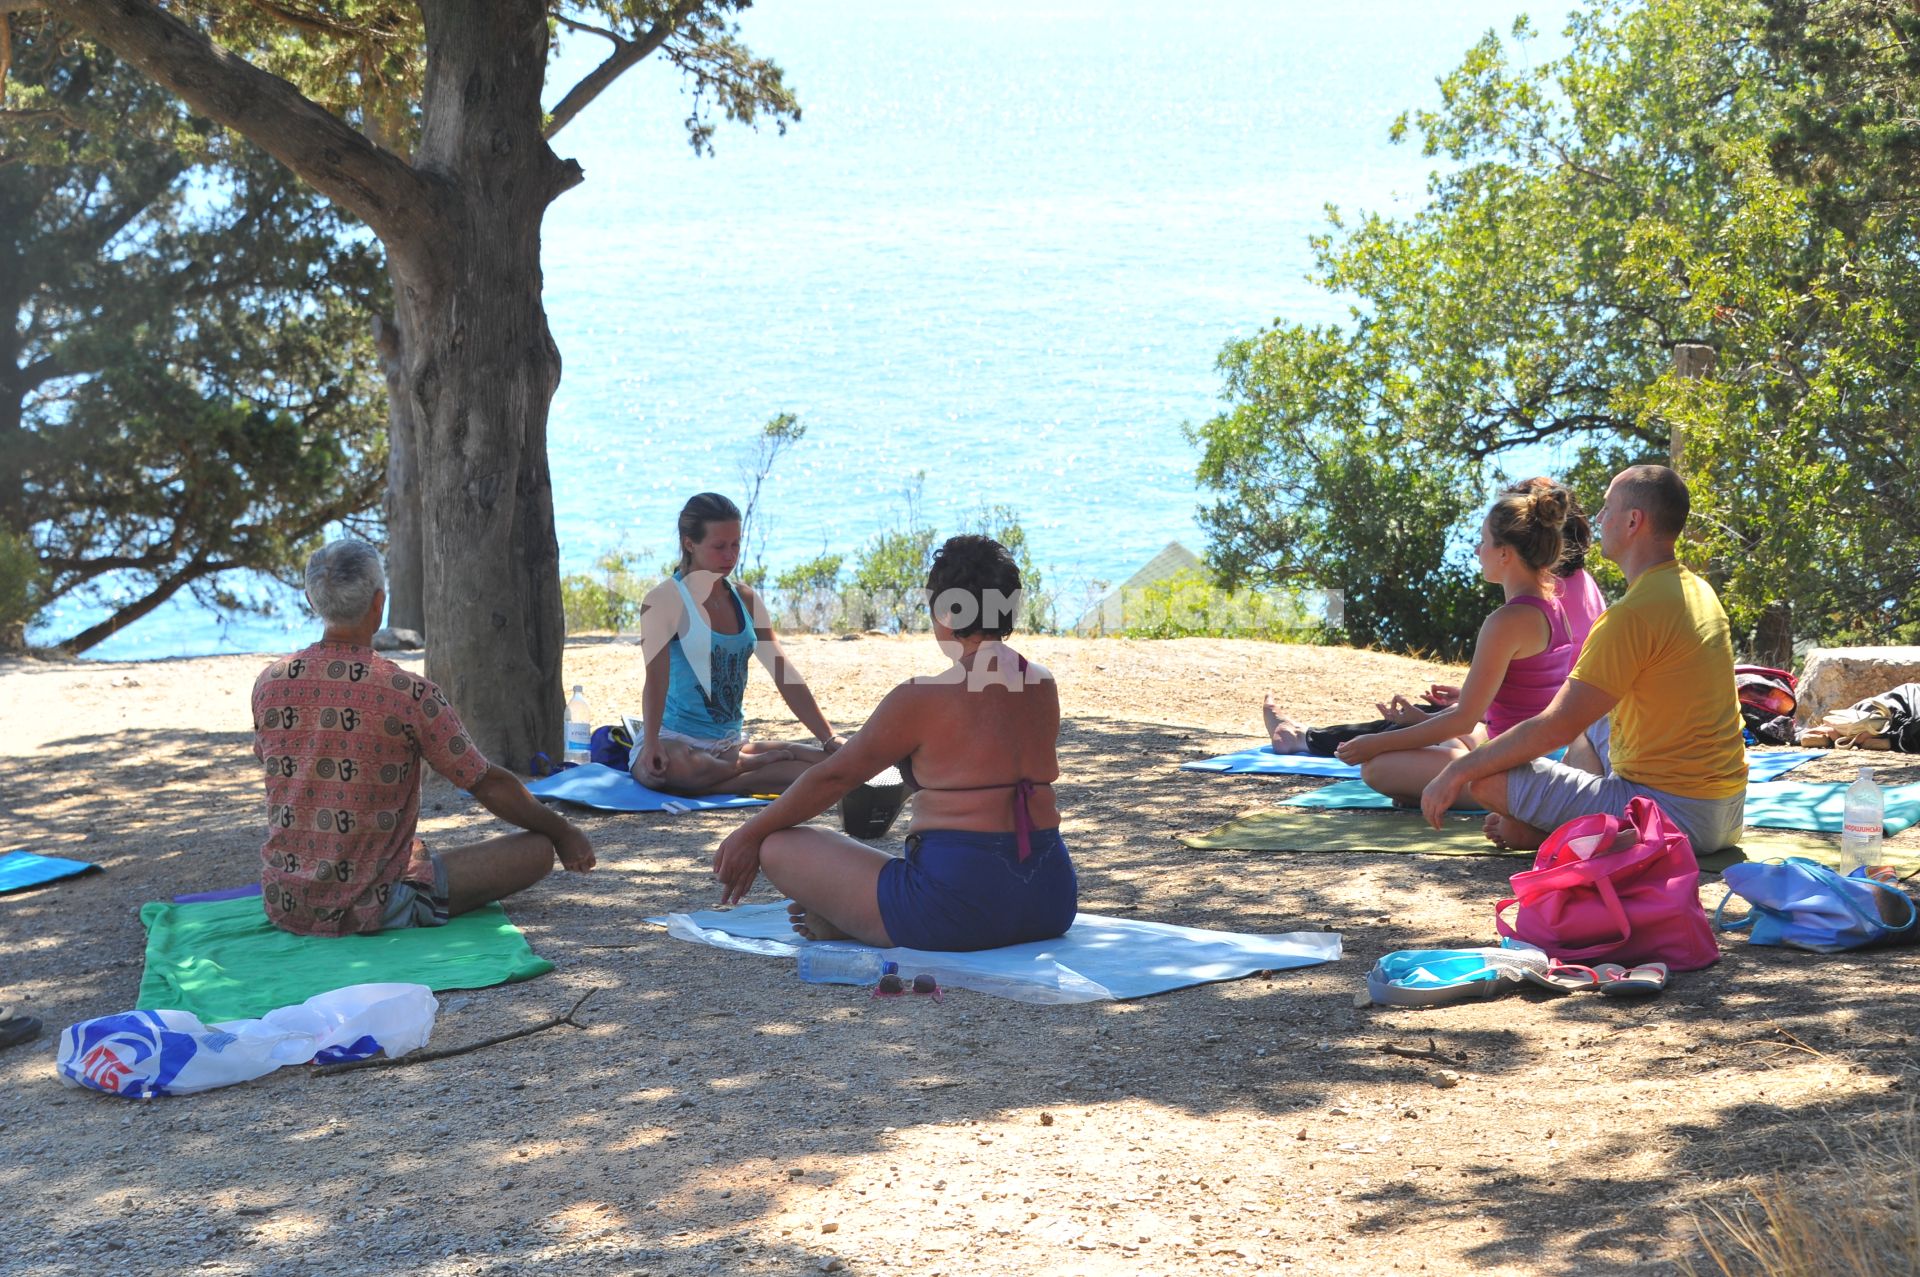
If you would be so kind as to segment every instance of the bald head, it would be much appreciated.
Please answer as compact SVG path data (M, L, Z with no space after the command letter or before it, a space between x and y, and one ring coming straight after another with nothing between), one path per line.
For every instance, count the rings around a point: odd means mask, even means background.
M1662 540L1675 541L1683 530L1690 511L1690 494L1685 482L1675 470L1665 465L1646 464L1629 467L1616 476L1612 488L1619 511L1636 510L1642 512L1653 534Z

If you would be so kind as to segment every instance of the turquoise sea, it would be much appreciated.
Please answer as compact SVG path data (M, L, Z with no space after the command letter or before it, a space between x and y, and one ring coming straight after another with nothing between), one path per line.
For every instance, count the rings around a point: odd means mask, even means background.
M549 210L545 237L546 303L566 367L550 424L562 561L576 571L615 547L666 558L679 504L699 489L740 493L741 464L760 425L778 412L798 413L807 435L777 466L765 490L766 562L777 569L827 550L848 552L905 518L916 485L920 517L945 531L988 504L1014 507L1068 614L1103 581L1118 581L1173 539L1201 552L1193 451L1180 429L1217 411L1219 348L1276 320L1339 321L1345 306L1304 281L1325 204L1405 213L1419 206L1432 161L1387 137L1397 113L1437 102L1435 83L1487 29L1507 30L1523 7L1509 0L1361 0L1337 7L1268 0L1200 0L1177 8L1131 0L899 5L870 0L761 0L741 24L748 44L782 63L805 111L785 136L722 124L712 158L692 153L682 124L691 102L670 65L643 65L557 136L556 149L581 161L588 179ZM282 648L310 627L299 609L226 623L179 599L87 655L123 659ZM603 53L593 37L577 37L554 76L556 96ZM69 610L34 635L50 641L89 618ZM1531 10L1537 27L1557 32L1563 9Z

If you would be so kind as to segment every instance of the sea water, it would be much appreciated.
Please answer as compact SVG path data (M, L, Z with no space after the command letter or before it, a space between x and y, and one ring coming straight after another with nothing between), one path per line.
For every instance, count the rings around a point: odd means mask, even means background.
M795 412L807 434L775 467L762 495L763 560L776 570L825 551L847 553L912 516L946 533L986 506L1012 507L1068 616L1104 582L1118 582L1173 539L1202 552L1195 451L1180 429L1221 410L1216 359L1224 343L1277 321L1343 321L1346 303L1305 282L1325 205L1407 214L1419 206L1433 161L1387 137L1399 112L1437 103L1435 84L1489 28L1505 32L1524 7L1509 0L1366 0L1335 7L1257 0L1166 6L1131 0L900 5L874 0L762 0L741 23L747 44L781 63L805 113L785 134L720 123L711 158L691 152L683 125L691 102L671 65L651 62L631 72L554 138L557 153L580 161L587 179L550 208L543 235L547 310L565 364L549 427L562 568L580 572L610 549L664 561L680 504L698 490L742 494L741 465L762 422ZM263 582L277 615L224 622L182 596L86 655L114 659L283 648L313 628L292 594ZM556 64L551 99L604 55L604 42L577 36ZM52 642L104 613L67 607L32 636ZM1532 10L1537 27L1557 32L1561 9Z

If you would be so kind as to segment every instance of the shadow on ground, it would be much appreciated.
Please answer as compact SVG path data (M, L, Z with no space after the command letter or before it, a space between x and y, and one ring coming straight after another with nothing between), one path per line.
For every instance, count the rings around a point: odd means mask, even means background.
M439 1063L324 1078L297 1069L198 1098L135 1104L58 1088L43 1045L0 1057L0 1190L15 1204L16 1258L41 1272L96 1270L139 1232L144 1251L240 1274L309 1271L312 1254L350 1245L367 1267L493 1273L590 1263L593 1271L800 1273L843 1256L854 1272L999 1272L1023 1254L1044 1271L1375 1271L1374 1246L1450 1269L1577 1274L1645 1271L1692 1247L1685 1212L1803 1155L1825 1131L1905 1104L1920 997L1911 950L1826 959L1742 947L1648 1003L1538 993L1429 1012L1358 1010L1352 1001L1371 959L1393 948L1484 942L1511 862L1393 856L1194 852L1173 842L1307 785L1177 771L1219 742L1212 734L1116 720L1078 720L1064 731L1060 799L1088 910L1243 931L1341 930L1344 962L1119 1004L1036 1008L956 991L942 1004L798 984L785 963L679 944L643 918L712 903L707 854L736 818L578 816L600 849L600 872L552 878L509 904L512 915L559 972L529 984L444 996L436 1047L541 1021L592 988L584 1032L563 1028ZM151 729L68 739L6 771L0 843L95 859L107 873L0 900L0 979L55 1025L130 1006L140 970L140 901L247 881L256 871L261 801L246 735ZM464 795L437 781L426 794L424 837L455 842L489 823ZM1432 1061L1385 1054L1382 1045L1436 1053Z

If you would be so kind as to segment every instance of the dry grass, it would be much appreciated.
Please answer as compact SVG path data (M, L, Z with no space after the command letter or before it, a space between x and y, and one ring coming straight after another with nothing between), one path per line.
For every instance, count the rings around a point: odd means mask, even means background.
M1823 1160L1800 1167L1792 1178L1779 1174L1744 1200L1724 1207L1712 1206L1694 1220L1708 1264L1686 1259L1680 1266L1689 1277L1903 1277L1920 1272L1920 1121L1911 1107L1904 1113L1867 1121L1847 1131L1846 1147L1837 1150L1820 1140Z

